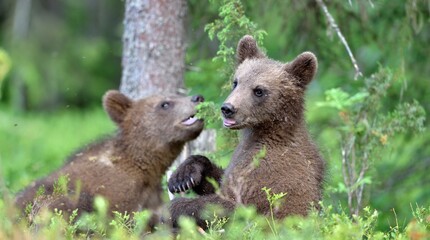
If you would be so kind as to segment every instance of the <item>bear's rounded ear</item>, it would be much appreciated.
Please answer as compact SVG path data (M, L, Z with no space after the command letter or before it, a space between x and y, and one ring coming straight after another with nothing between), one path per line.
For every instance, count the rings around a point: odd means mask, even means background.
M103 105L105 110L113 121L117 124L119 124L123 121L126 114L128 110L132 105L133 102L126 96L118 91L114 90L109 90L111 91L106 92L103 98Z
M238 44L236 52L237 62L239 64L241 64L245 59L260 58L264 58L265 56L259 49L257 45L257 43L253 37L249 35L244 35L246 36L242 37Z
M316 73L318 65L316 56L313 53L309 52L304 52L295 58L293 61L286 64L285 69L287 72L292 74L296 76L298 81L299 86L303 87L303 88L312 80Z

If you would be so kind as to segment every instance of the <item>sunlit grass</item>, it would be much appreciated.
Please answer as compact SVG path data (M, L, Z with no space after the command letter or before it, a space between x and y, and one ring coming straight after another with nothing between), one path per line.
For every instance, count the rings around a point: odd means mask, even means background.
M7 188L13 193L21 189L37 178L44 176L61 166L71 153L88 143L106 134L110 134L114 131L115 127L101 107L95 109L82 111L72 110L68 110L46 114L37 113L17 114L11 114L0 109L0 172Z

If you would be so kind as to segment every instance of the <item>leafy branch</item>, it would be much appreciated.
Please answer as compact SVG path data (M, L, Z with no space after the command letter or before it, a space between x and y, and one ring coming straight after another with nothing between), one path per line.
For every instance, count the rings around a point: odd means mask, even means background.
M266 220L273 234L277 237L279 237L279 234L277 230L275 218L274 220L274 213L273 208L275 208L279 206L280 202L281 199L287 195L287 193L282 193L284 192L278 193L271 193L271 188L264 187L261 189L265 192L266 196L267 199L269 203L271 220L269 221L267 218Z
M248 18L245 14L244 7L240 0L222 0L222 3L219 9L219 18L205 26L205 31L207 31L210 39L212 40L216 37L220 43L216 57L212 60L216 61L220 60L230 67L229 71L232 71L232 67L234 64L235 47L240 38L246 34L253 35L257 41L261 46L264 38L267 34L264 30L258 29L257 25Z
M343 183L339 187L347 192L348 204L351 215L358 216L362 206L363 193L366 185L371 184L371 177L367 175L373 160L378 157L382 148L386 146L394 135L408 131L416 132L420 132L424 131L425 112L422 106L416 101L409 103L399 103L393 111L384 114L381 110L381 102L395 78L389 69L380 68L380 71L365 79L365 86L362 90L355 94L351 95L338 88L326 91L326 100L316 104L321 107L329 107L338 110L341 122L338 128L341 134L341 152Z

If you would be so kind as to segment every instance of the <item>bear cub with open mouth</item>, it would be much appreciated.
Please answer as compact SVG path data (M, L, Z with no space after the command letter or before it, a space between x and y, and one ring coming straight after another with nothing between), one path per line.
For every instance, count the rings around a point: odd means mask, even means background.
M254 205L259 213L270 215L271 209L263 188L270 188L272 193L287 193L273 210L275 218L282 218L289 215L306 215L312 207L318 207L318 203L321 199L325 164L316 146L309 135L305 122L304 111L304 97L306 88L313 78L317 70L317 60L314 54L307 52L300 54L292 62L284 63L270 59L258 48L255 40L250 36L244 36L238 44L236 55L238 63L232 82L232 91L223 104L221 110L225 127L242 131L239 143L227 168L223 170L203 156L192 156L180 165L168 182L170 192L182 192L191 189L201 196L194 198L176 198L171 203L170 210L173 226L177 227L178 218L183 215L195 218L199 226L206 228L205 218L202 214L204 208L210 204L221 205L229 214L238 205ZM215 189L209 180L209 177L218 182L220 187L219 193L215 193ZM256 160L256 156L263 156Z
M34 182L16 196L16 205L24 209L28 204L32 204L33 212L42 207L61 210L67 215L77 208L79 213L92 211L94 197L100 195L109 201L109 212L114 211L131 213L144 209L156 209L162 205L161 195L162 191L161 184L162 176L181 151L185 143L198 137L203 128L203 121L196 118L196 105L204 101L203 97L198 95L190 97L156 95L138 100L133 100L118 91L112 90L106 93L103 98L103 107L111 119L119 127L115 136L91 144L76 152L65 165L45 178ZM61 194L55 193L54 186L61 175L68 178L69 182L66 192ZM37 193L42 188L43 195Z

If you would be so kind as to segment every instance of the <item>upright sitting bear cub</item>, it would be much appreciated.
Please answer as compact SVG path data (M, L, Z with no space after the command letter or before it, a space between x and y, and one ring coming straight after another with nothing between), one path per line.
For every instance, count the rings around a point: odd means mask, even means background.
M270 214L269 203L264 192L263 187L271 188L272 193L287 193L281 205L274 209L274 214L278 219L290 215L306 215L313 204L316 208L321 197L325 164L317 148L311 139L305 126L304 111L304 94L306 87L315 75L317 68L317 61L315 55L309 52L302 53L291 62L285 64L268 58L258 49L256 42L251 36L244 36L240 41L237 48L238 66L234 75L233 90L221 108L224 126L231 129L241 129L241 138L229 165L225 171L211 163L205 156L192 156L183 163L172 176L168 184L170 192L179 192L191 189L201 196L194 199L178 198L172 201L170 208L173 225L177 227L177 221L180 215L185 215L196 218L198 225L205 229L206 225L201 213L202 209L209 203L222 205L229 213L237 204L254 205L259 213ZM214 187L205 179L210 178L217 180L220 185L220 194L214 193ZM253 157L266 148L266 154L257 164L253 163Z
M109 201L109 210L130 213L144 209L155 209L161 205L161 179L166 170L181 151L185 142L196 138L202 130L203 122L194 117L196 105L204 99L200 96L186 97L171 96L171 97L157 95L136 101L130 99L118 91L108 91L105 95L103 101L104 108L110 117L120 128L115 136L93 144L79 151L60 169L45 178L35 182L17 196L16 201L17 205L23 208L28 204L33 204L35 208L45 205L52 209L60 209L67 214L77 208L81 211L92 211L93 200L96 195L101 195ZM70 180L68 194L54 194L54 182L62 175L67 176ZM40 187L45 187L45 193L43 197L38 197L36 193Z

